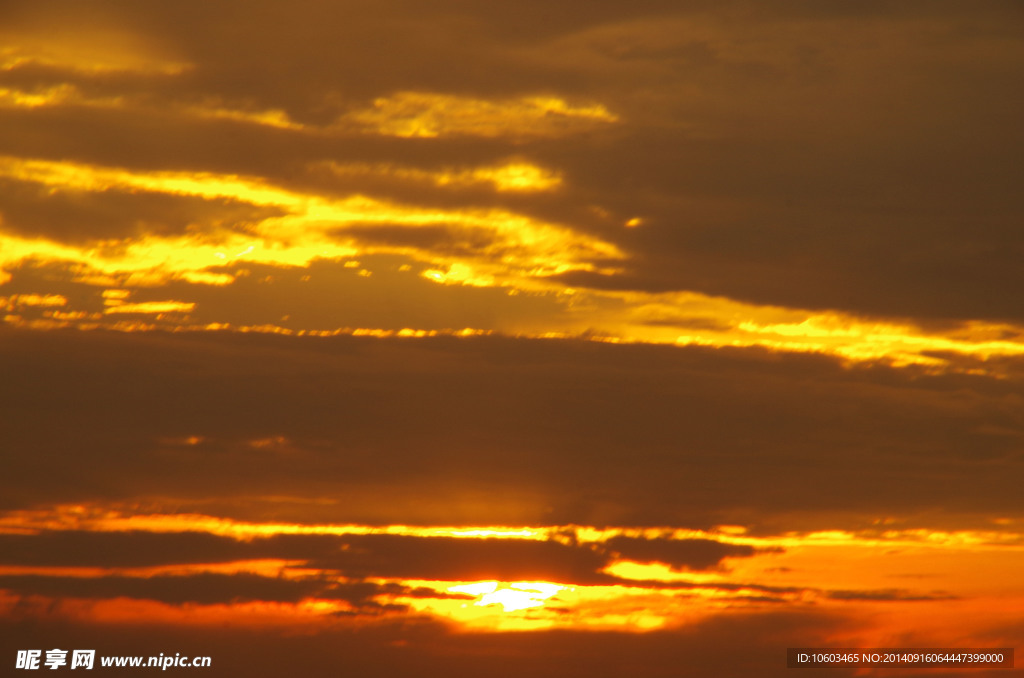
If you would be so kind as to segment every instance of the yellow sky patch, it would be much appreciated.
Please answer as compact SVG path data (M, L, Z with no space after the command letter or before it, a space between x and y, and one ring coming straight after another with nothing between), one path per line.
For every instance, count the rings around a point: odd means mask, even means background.
M54 307L67 305L67 298L62 295L52 294L41 295L39 294L14 294L8 297L0 297L0 307L8 311L13 311L22 306L43 307Z
M0 157L0 175L44 185L52 189L96 192L113 189L198 197L210 200L230 199L259 206L282 208L288 215L264 219L251 234L225 231L170 237L145 236L137 239L99 242L82 247L6 235L0 255L0 267L30 258L79 262L109 275L127 274L136 276L136 285L188 276L195 282L224 283L223 273L204 271L237 259L282 266L305 266L315 259L331 259L376 252L404 254L416 259L451 265L459 263L463 282L500 280L515 281L525 277L552 275L572 270L595 270L592 260L624 257L614 245L562 226L496 208L437 209L395 204L358 195L337 199L287 190L255 177L194 172L139 172L114 167ZM354 232L339 233L337 229L354 224L364 225L381 224L412 228L435 226L484 234L491 244L463 257L443 256L406 245L360 245ZM487 180L512 182L529 175L520 168L498 170ZM214 273L215 279L196 274Z
M516 333L522 336L583 336L592 340L714 346L763 347L771 350L830 354L851 362L884 361L894 365L916 365L939 371L952 367L944 353L984 361L990 358L1024 355L1024 328L1006 324L971 322L954 329L926 332L909 323L864 319L837 312L820 312L753 304L691 292L617 292L569 288L551 277L571 271L600 271L614 276L608 261L624 261L628 256L612 243L567 227L497 208L440 209L397 204L360 195L335 198L283 188L258 177L203 172L133 171L124 168L0 156L0 176L35 183L52 191L139 191L217 200L231 200L283 211L244 230L194 228L176 237L153 235L72 245L39 238L5 235L0 242L0 271L26 261L58 261L79 267L78 280L108 285L157 286L176 279L214 286L230 285L236 274L222 267L239 262L305 268L318 259L340 259L373 254L395 254L430 265L420 275L431 282L557 294L565 314L542 328L525 325ZM484 183L501 190L548 190L558 185L559 175L523 161L488 167L430 172L392 167L327 164L332 172L397 172L399 177L441 185ZM404 244L360 240L360 231L377 225L405 229L441 228L456 240L463 237L472 242L457 253ZM967 369L990 374L988 367L973 365Z
M490 100L427 92L411 92L407 91L376 99L371 107L351 112L338 121L340 125L355 124L384 135L402 137L474 136L481 137L524 136L560 136L617 122L620 118L598 103L573 104L555 96L530 96L512 99Z
M262 109L212 98L199 102L155 102L150 98L128 94L104 97L87 96L72 82L28 89L0 88L0 107L34 108L72 105L91 108L122 109L153 113L171 113L196 120L224 120L298 132L330 136L366 134L412 138L429 138L453 136L496 137L559 137L587 131L618 122L620 118L598 103L574 105L554 96L530 96L513 99L491 100L428 92L402 92L375 100L371 106L344 114L331 124L319 126L300 123L282 109ZM0 62L0 70L8 70L29 63L68 66L59 61L11 56ZM174 76L189 70L184 64L167 64L152 69L153 73ZM502 179L503 190L523 190L524 177ZM94 65L76 69L96 73L131 69ZM479 178L460 177L458 181L479 181ZM528 184L536 184L536 179L528 179Z
M393 180L426 183L438 187L460 187L489 186L500 192L538 192L554 190L562 184L561 174L524 161L513 161L506 164L471 168L449 168L441 170L428 171L391 164L341 163L330 162L319 164L339 177L360 176L370 176L385 177Z
M194 308L196 303L168 300L170 301L153 301L134 303L120 303L109 307L105 309L104 313L111 314L127 314L131 313L148 314L179 313L190 313Z
M865 318L837 311L824 312L777 306L760 305L687 291L662 293L585 291L575 295L575 303L569 306L569 315L580 315L580 325L588 328L595 339L614 339L618 341L718 347L758 347L787 352L818 353L836 356L849 363L882 361L895 366L915 365L938 371L957 369L944 354L980 360L1024 355L1024 327L1003 323L972 321L950 329L926 331L909 322L898 322ZM995 374L992 370L973 365L967 371Z

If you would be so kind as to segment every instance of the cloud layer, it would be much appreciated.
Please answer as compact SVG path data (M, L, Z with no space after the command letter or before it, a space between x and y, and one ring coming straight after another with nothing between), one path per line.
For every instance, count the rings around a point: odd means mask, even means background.
M111 655L186 651L214 656L214 675L333 675L781 675L785 647L1020 643L1021 479L1024 475L1024 266L1022 11L1016 1L878 0L551 2L216 0L145 3L14 0L0 7L0 617L5 650L97 646Z

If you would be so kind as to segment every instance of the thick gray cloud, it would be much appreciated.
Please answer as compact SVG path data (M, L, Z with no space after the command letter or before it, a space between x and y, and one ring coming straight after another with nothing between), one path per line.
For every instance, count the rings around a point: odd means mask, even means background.
M938 591L930 593L919 593L898 589L883 589L881 590L839 590L827 592L827 597L834 600L851 601L931 601L954 600L959 598L946 592Z
M277 559L298 562L304 567L333 571L349 579L392 578L467 581L495 579L507 581L538 580L587 584L623 581L599 572L617 558L651 562L666 562L676 567L698 570L715 566L727 557L751 557L756 549L704 539L677 540L616 537L605 543L584 544L512 539L429 537L379 534L315 535L277 535L243 541L201 532L157 533L139 531L119 532L93 532L73 530L45 530L35 534L0 534L0 565L36 567L87 567L120 568L219 563L263 559Z
M656 562L668 564L674 568L699 570L718 566L726 557L748 557L754 555L756 549L747 545L729 544L707 539L647 539L618 536L607 541L604 545L624 559L645 563Z
M408 611L405 605L377 601L376 596L408 596L419 598L473 599L468 595L445 593L422 587L413 588L394 583L379 583L360 581L337 582L314 576L298 579L275 578L245 572L230 574L200 572L182 575L158 575L147 577L108 575L97 577L53 576L31 574L17 575L0 575L0 588L23 599L40 596L55 599L69 598L94 600L124 598L155 601L173 605L219 605L259 601L285 603L295 603L308 598L344 601L351 605L353 614L376 614L382 611Z
M253 551L246 544L234 540L200 532L166 533L136 532L86 532L74 530L55 530L32 534L0 534L0 562L6 565L103 567L137 567L189 563L205 563L245 559L245 553Z
M332 535L294 535L284 534L244 541L202 532L150 532L142 531L108 532L70 530L45 530L35 534L0 534L0 564L45 567L72 567L129 568L184 564L218 563L259 559L307 560L328 557L345 543L340 537Z
M207 605L256 601L297 602L325 587L323 582L312 580L291 580L244 573L235 574L199 573L184 576L160 575L144 578L113 575L92 578L30 575L0 575L0 587L25 596L69 597L95 599L124 597L151 600L176 605L191 603Z
M320 338L225 334L136 334L66 331L41 334L7 329L0 344L5 374L1 404L9 419L1 434L7 472L2 482L6 508L59 502L171 497L229 515L307 520L443 524L631 524L700 526L735 521L749 525L823 527L888 515L919 524L984 524L992 514L1017 515L1022 434L1019 381L967 375L930 376L913 370L882 367L850 369L822 356L781 356L764 351L638 346L497 338L407 340L346 337ZM262 504L260 497L296 498Z
M598 574L599 570L609 562L609 558L595 549L550 542L519 540L470 540L458 538L435 538L392 535L351 535L344 539L345 547L327 558L310 562L313 567L333 569L358 577L381 576L385 577L469 581L496 579L506 581L559 581L584 583L613 583L616 578Z

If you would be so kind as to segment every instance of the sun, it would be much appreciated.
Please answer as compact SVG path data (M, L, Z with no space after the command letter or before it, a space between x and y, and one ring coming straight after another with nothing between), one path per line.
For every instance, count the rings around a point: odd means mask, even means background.
M529 608L543 607L547 600L568 587L556 584L544 582L517 582L505 583L494 581L486 581L449 587L447 591L455 593L463 593L480 596L478 600L472 604L476 606L500 605L506 613Z

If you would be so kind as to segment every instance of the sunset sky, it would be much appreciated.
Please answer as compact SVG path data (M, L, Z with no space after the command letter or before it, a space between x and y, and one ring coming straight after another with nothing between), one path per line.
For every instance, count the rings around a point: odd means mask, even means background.
M0 15L0 663L12 666L18 650L95 649L98 655L210 655L210 669L167 669L202 676L647 677L787 676L786 647L1024 648L1024 5L1017 0L589 0L494 2L466 0L3 0ZM856 675L1006 676L1006 669L865 670Z

